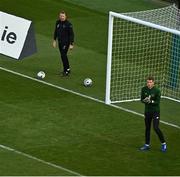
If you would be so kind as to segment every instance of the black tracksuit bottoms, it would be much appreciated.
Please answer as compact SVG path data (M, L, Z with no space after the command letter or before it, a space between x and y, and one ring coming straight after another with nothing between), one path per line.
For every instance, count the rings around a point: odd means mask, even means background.
M161 143L164 143L165 141L163 134L160 129L159 127L160 115L159 113L155 112L153 113L145 113L145 128L146 126L145 133L145 142L146 144L150 144L150 139L151 123L153 119L153 127L160 140Z
M70 69L69 62L67 55L67 53L69 48L69 44L63 44L59 43L59 50L61 55L61 59L63 64L63 72L69 72Z

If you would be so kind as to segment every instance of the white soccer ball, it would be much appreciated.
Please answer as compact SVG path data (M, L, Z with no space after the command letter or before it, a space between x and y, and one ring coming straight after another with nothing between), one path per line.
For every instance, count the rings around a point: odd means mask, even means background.
M84 82L83 83L85 87L90 87L91 86L93 82L92 83L92 79L88 78L84 79Z
M37 78L40 79L44 79L45 77L45 72L43 71L39 71L37 74Z

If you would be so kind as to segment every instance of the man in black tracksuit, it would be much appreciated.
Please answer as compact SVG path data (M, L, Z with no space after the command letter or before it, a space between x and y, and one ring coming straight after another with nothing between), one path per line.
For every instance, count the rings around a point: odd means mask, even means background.
M54 47L56 47L56 39L58 39L59 48L63 65L63 76L68 76L70 72L70 67L67 55L68 49L73 49L74 35L73 29L72 25L67 19L66 13L63 11L61 11L59 15L59 20L56 21L55 29L54 34L53 48Z
M146 126L145 135L145 145L139 149L142 150L149 150L150 148L150 137L151 123L153 120L153 126L155 131L159 138L161 143L162 143L161 149L164 153L165 152L167 147L166 144L163 134L160 129L159 127L160 111L160 101L161 93L159 89L154 85L154 78L152 77L148 77L146 86L142 88L141 93L141 102L145 104L145 128Z
M177 7L178 7L179 10L180 8L180 0L176 0L176 2L175 2Z

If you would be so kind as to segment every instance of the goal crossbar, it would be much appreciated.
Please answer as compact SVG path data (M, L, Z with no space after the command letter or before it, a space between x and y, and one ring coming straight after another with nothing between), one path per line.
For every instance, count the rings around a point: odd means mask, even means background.
M131 101L135 101L140 100L136 98L124 100L119 100L111 101L110 95L111 93L111 74L112 58L113 40L113 28L114 18L119 18L123 20L127 21L144 26L149 27L156 30L161 30L159 31L170 33L173 35L179 36L180 38L180 31L177 30L172 28L157 24L156 24L152 22L146 21L136 18L123 14L118 13L110 11L109 13L109 17L108 36L108 40L107 57L107 61L106 80L106 90L105 103L107 104L114 103L127 102ZM170 98L172 97L162 95L163 98L166 98L175 101L180 102L180 100L179 100L175 98Z
M179 35L180 37L180 31L170 28L167 28L167 27L156 24L150 22L144 21L143 20L132 17L125 15L110 11L109 14L109 16L116 17L132 22L136 23L149 27L161 30L162 31L168 32L174 34Z

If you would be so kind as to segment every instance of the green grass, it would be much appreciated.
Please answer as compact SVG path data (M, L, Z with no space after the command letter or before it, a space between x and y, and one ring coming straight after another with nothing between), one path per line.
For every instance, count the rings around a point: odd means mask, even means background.
M35 176L50 175L57 175L68 176L72 175L72 174L59 169L53 168L36 161L23 156L15 153L14 152L10 152L6 150L2 149L0 149L0 154L1 158L0 159L0 163L4 165L1 165L0 171L1 177L2 175L11 176L17 176L21 175L23 176L27 176L27 174Z
M166 2L160 1L154 0L156 1L148 0L145 1L141 0L130 0L126 1L122 0L114 0L110 2L109 0L103 1L105 0L90 0L92 1L84 0L65 0L66 2L70 2L74 4L77 4L83 7L91 9L94 11L95 10L98 12L107 13L112 10L116 12L129 12L151 9L167 5L169 4ZM132 5L133 3L133 7Z
M160 126L165 130L169 146L169 151L165 154L159 151L160 146L156 137L153 132L152 143L152 150L148 153L143 153L138 150L139 145L143 144L143 119L139 118L135 115L121 111L115 109L78 96L73 95L48 86L1 71L0 83L6 83L1 86L1 91L0 95L1 99L0 127L1 131L0 137L1 143L5 145L47 161L58 164L82 174L89 175L162 175L171 175L178 174L179 168L174 167L180 162L175 158L180 156L176 139L180 138L179 130L164 125ZM33 175L36 173L42 175L63 175L62 171L58 171L49 167L43 172L44 166L34 161L20 157L12 153L3 151L3 155L7 157L2 164L0 170L0 175ZM10 168L7 173L6 163L10 161L16 161L16 158L22 159L18 164L24 162L21 169L15 165ZM23 171L27 168L26 163L32 164L27 171ZM142 169L142 165L145 161L148 167ZM39 169L34 169L35 165ZM126 170L133 166L136 167ZM168 165L172 163L175 165Z
M153 131L152 134L152 148L150 152L146 153L139 152L138 149L144 142L144 123L141 117L107 106L103 104L62 91L25 78L2 71L0 71L0 105L1 109L0 114L0 143L4 145L44 160L64 167L84 175L175 175L179 175L179 171L180 162L178 158L180 155L178 148L180 144L178 141L180 134L178 129L162 124L161 127L166 137L168 144L168 152L164 154L160 152L160 143ZM120 12L150 9L156 7L160 7L163 5L152 1L118 1L114 0L102 2L101 0L96 1L96 7L93 1L34 0L28 1L18 0L14 1L1 0L0 6L0 10L33 20L35 29L38 49L38 53L21 61L17 61L4 56L0 56L0 66L34 77L39 70L44 70L46 73L45 81L94 97L104 101L105 87L105 81L106 61L108 10L115 10ZM58 13L60 9L65 9L70 16L70 21L73 23L76 37L74 50L69 53L72 75L66 79L60 77L61 64L58 50L51 47L54 25ZM47 176L56 175L60 176L67 175L73 175L66 172L43 164L10 151L0 149L1 158L0 159L0 175L38 175ZM179 104L172 102L162 101L162 119L179 125ZM142 113L143 109L141 104L128 103L120 105ZM82 86L82 80L87 77L93 78L94 83L92 88L86 88ZM173 113L169 112L173 109Z
M172 123L176 125L180 125L180 119L178 118L180 114L179 105L180 104L173 102L175 101L171 101L166 99L161 99L161 119L164 121L168 121L166 122ZM143 114L144 112L144 105L140 102L130 102L126 103L122 103L118 105L125 108L127 108L136 112ZM169 111L172 110L174 111Z

